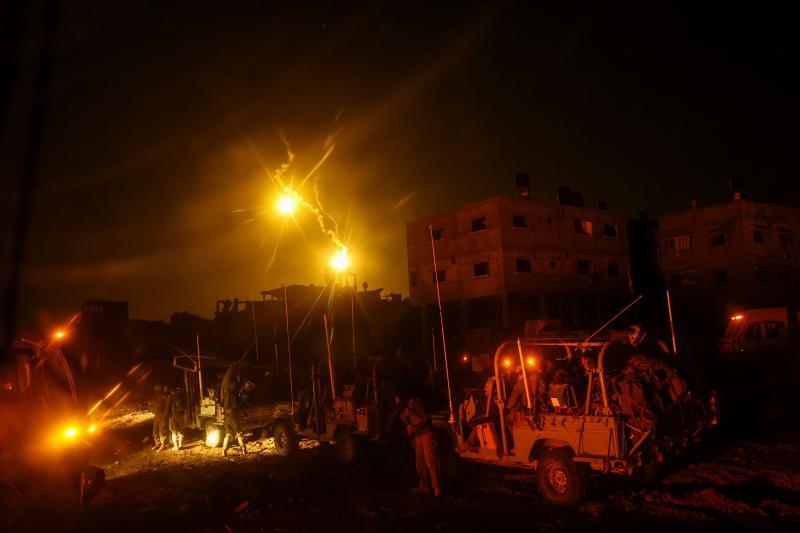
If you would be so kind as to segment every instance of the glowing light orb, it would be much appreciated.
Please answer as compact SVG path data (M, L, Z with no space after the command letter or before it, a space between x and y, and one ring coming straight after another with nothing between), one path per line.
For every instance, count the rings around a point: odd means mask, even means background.
M528 367L532 367L536 366L537 362L535 358L531 356L529 356L526 360L526 364Z
M64 338L66 334L65 333L63 330L56 330L53 335L54 338L59 340Z
M503 361L503 366L507 368L511 366L511 359L507 358L506 357Z
M284 195L278 198L277 204L277 208L279 212L285 215L292 215L295 211L297 207L297 199L290 195Z
M206 446L213 448L217 447L220 441L221 436L221 432L216 428L208 431L206 438Z
M350 266L350 259L346 249L342 249L334 255L332 259L330 264L333 269L338 272L342 272Z
M77 429L74 427L70 427L64 431L64 437L68 439L74 438L77 434Z
M88 432L90 433L94 433L96 430L96 426L93 424L88 427Z

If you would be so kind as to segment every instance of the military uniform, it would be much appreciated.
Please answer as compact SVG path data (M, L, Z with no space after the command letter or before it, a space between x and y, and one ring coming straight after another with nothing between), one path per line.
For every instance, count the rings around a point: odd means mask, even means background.
M415 458L416 467L420 483L415 492L428 492L432 490L436 496L440 496L440 486L439 482L440 466L434 439L432 422L430 416L425 410L420 400L412 397L402 415L402 419L407 425L407 430L414 440Z
M221 396L224 412L224 424L226 432L223 442L223 455L227 455L227 451L230 438L234 435L241 448L243 454L246 454L246 448L243 441L242 427L242 414L241 416L242 402L240 396L240 374L243 368L240 364L236 364L227 370L223 378L221 389Z
M185 417L185 404L181 388L177 388L169 397L167 403L167 411L166 416L171 434L174 451L178 451L182 447L183 435L183 429Z
M149 410L154 414L152 431L154 444L152 450L160 451L164 449L166 440L165 416L167 397L160 385L156 385L154 393L149 402Z

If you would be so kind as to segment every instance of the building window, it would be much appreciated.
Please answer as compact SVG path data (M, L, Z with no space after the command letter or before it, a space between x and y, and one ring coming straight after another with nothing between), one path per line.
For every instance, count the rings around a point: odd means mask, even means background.
M549 268L552 270L556 270L557 266L557 262L554 260L550 260L549 263Z
M444 228L433 228L432 231L432 237L434 241L438 241L442 239L443 237Z
M586 260L578 260L578 270L579 274L586 275L590 275L594 273L594 266L593 262Z
M482 231L487 229L486 217L480 217L471 220L471 232L477 232Z
M552 227L553 225L553 219L551 216L547 216L545 219L545 225L549 227Z
M410 275L410 281L411 287L417 287L417 273L415 272L411 272Z
M761 230L756 228L753 232L753 239L754 243L763 243L763 234Z
M711 235L711 244L714 248L718 247L722 247L726 245L726 237L725 233L715 233Z
M609 224L605 224L607 225L604 225L604 235L608 237L617 237L618 235L618 229L616 225Z
M692 285L696 284L696 273L693 271L685 271L671 274L671 279L672 285L679 286L685 286Z
M757 281L763 283L765 279L764 271L763 270L760 266L756 266L755 269L755 276Z
M666 245L668 251L676 251L683 250L691 248L691 236L688 235L684 235L666 239Z
M438 283L442 283L446 282L446 271L445 269L441 269L432 274L432 280L435 285L438 277Z
M582 219L574 219L574 227L576 232L579 233L591 236L593 233L593 225L590 220Z
M528 216L516 214L512 216L512 226L516 228L528 228Z
M475 263L473 266L473 271L474 277L478 277L487 276L490 274L489 261L485 261L483 262Z
M789 252L789 248L793 243L792 233L790 231L783 229L779 229L779 241L783 250L784 254L788 257Z
M785 323L780 321L764 321L764 337L767 339L776 339L782 336L782 331L785 326Z
M522 258L516 258L516 273L532 273L532 265L530 259Z
M729 270L725 269L714 270L713 275L714 283L718 285L727 285L728 281L728 271Z
M620 265L615 263L609 263L608 266L608 275L613 276L618 276L620 273Z

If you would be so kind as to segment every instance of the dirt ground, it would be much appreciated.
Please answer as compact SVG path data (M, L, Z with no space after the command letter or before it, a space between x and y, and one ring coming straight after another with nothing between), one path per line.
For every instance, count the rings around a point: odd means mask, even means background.
M416 481L410 448L373 451L356 467L346 468L338 464L329 446L310 441L304 442L292 458L277 457L271 439L248 439L248 455L240 455L237 448L226 458L219 449L206 448L197 437L189 440L184 450L155 453L151 449L149 416L141 410L130 410L108 421L94 458L106 470L107 487L82 514L59 523L59 529L119 531L438 531L491 531L518 523L542 531L590 527L607 531L653 529L746 528L797 531L800 526L800 433L785 433L776 438L759 440L720 438L705 445L697 454L671 466L658 484L645 490L620 480L594 480L587 501L575 509L553 507L545 503L536 491L534 473L472 464L462 464L458 482L452 483L442 498L409 493Z

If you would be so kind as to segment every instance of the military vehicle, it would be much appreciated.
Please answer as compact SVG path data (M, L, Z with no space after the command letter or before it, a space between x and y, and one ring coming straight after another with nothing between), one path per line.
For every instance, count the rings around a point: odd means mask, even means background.
M80 409L71 369L59 347L52 342L23 340L15 343L0 355L3 365L0 369L0 418L3 430L0 434L0 515L3 519L31 506L42 505L69 509L88 503L104 486L104 470L89 465L89 451L98 429Z
M668 454L675 453L698 437L704 429L716 423L716 418L704 402L696 400L667 367L635 354L618 338L587 342L559 339L503 342L494 352L493 373L484 392L485 406L468 408L462 403L459 422L450 432L461 459L512 467L535 469L539 491L545 499L554 504L574 504L584 497L589 473L611 474L649 478ZM516 391L524 391L520 408L508 413L509 388L515 367L520 369ZM613 359L625 359L626 363L614 377L607 360L613 352ZM655 388L639 385L639 378L650 380L657 376L660 380ZM544 391L540 385L543 375L550 375L551 381ZM658 396L658 406L636 401ZM561 351L562 357L551 357L554 349ZM466 411L473 412L472 420L465 420Z
M242 430L266 437L274 437L276 449L281 456L288 456L293 452L296 444L291 413L292 409L291 403L288 399L289 393L285 390L285 381L279 377L277 367L273 365L250 366L242 365L241 373L243 381L252 381L254 386L252 392L243 400L245 405L242 409ZM213 357L201 356L180 355L173 358L173 367L183 370L187 402L190 407L190 426L203 432L205 444L210 447L219 447L225 434L224 423L224 410L222 406L220 390L221 381L219 377L235 363L223 362Z

